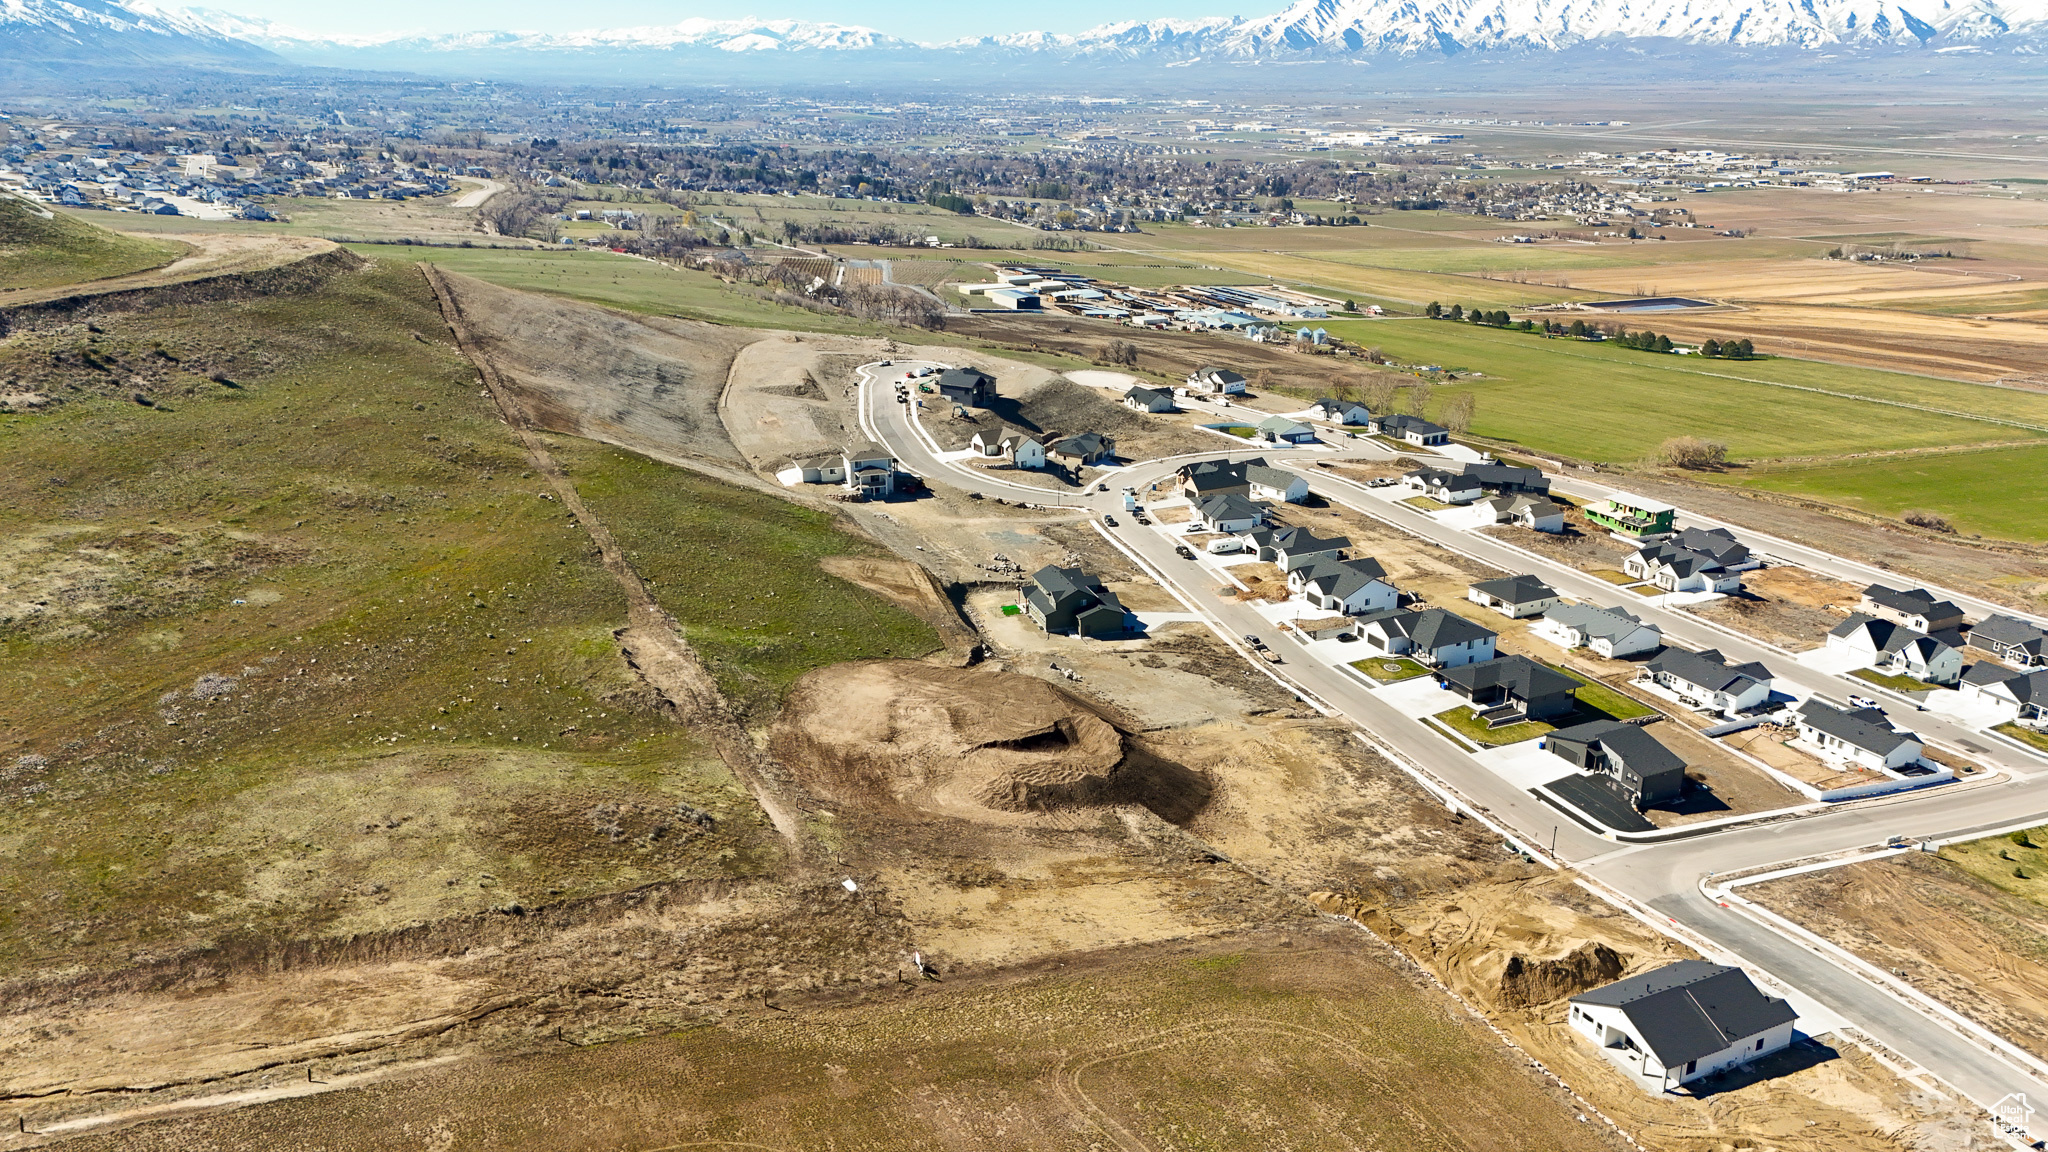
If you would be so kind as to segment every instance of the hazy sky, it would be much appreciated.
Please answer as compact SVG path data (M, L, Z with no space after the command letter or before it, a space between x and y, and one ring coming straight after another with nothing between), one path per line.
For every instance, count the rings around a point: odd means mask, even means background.
M341 5L327 0L196 0L192 6L217 8L328 34L392 31L443 32L504 29L563 32L589 28L675 23L691 17L789 19L862 25L908 39L927 41L971 35L1035 30L1074 32L1113 20L1230 14L1247 1L1192 6L1161 0L1036 0L1027 4L960 3L956 0L756 0L616 0L600 4L543 3L538 0L359 0ZM1264 14L1266 8L1253 1L1247 15Z

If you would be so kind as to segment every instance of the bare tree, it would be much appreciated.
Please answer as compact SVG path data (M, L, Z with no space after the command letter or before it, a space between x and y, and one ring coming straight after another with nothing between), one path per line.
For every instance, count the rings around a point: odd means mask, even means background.
M1702 470L1717 469L1725 466L1727 458L1727 445L1691 436L1681 436L1666 440L1660 447L1659 454L1666 464L1673 467L1690 470Z
M1462 434L1468 432L1476 411L1476 396L1467 390L1453 397L1440 416L1438 422L1453 433Z
M1427 418L1433 387L1428 381L1418 380L1409 386L1408 405L1409 413L1419 418Z
M1360 389L1360 401L1374 415L1386 415L1392 411L1399 392L1399 382L1391 376L1375 376L1367 381Z
M1121 340L1114 340L1104 350L1103 357L1106 362L1122 366L1133 366L1137 363L1139 349L1134 343Z

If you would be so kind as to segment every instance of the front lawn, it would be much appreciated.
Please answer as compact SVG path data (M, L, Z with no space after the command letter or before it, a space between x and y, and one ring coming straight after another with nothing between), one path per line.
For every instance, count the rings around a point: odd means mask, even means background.
M1404 499L1400 502L1424 511L1433 512L1448 509L1454 506L1424 495L1418 495Z
M1591 569L1589 574L1599 579L1615 585L1620 586L1636 583L1638 579L1622 572L1610 569Z
M1993 728L1996 732L2030 745L2048 753L2048 732L2028 728L2015 722L2008 722Z
M1552 664L1551 668L1578 681L1581 685L1574 694L1581 706L1571 722L1576 724L1604 718L1621 721L1657 714L1658 710L1599 682L1591 680L1567 668Z
M1396 683L1428 674L1428 669L1413 660L1399 657L1382 657L1364 659L1352 662L1349 666L1376 681L1385 684Z
M1906 693L1924 692L1938 689L1940 685L1923 682L1911 677L1884 673L1866 668L1853 670L1850 674L1855 678L1895 691Z
M1434 720L1481 747L1501 746L1535 739L1555 730L1556 725L1543 721L1529 721L1490 729L1465 706L1458 706L1435 715Z

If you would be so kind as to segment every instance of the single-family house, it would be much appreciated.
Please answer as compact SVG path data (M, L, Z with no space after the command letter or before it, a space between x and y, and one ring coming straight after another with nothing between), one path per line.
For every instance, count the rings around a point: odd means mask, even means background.
M1243 472L1251 498L1262 500L1275 500L1291 503L1303 503L1310 494L1307 480L1299 474L1288 470L1268 465L1261 460L1244 464Z
M1035 436L1014 429L1006 432L1000 442L1001 451L1016 467L1026 469L1043 469L1047 462L1047 451L1045 445Z
M1760 567L1762 561L1753 555L1750 549L1725 528L1708 529L1689 527L1677 533L1666 542L1667 546L1679 548L1708 558L1718 565L1730 571L1742 571Z
M1730 664L1718 650L1712 649L1696 652L1667 647L1647 663L1647 673L1651 681L1674 693L1687 705L1699 709L1713 710L1732 716L1763 706L1770 701L1774 680L1772 673L1761 663Z
M1825 646L1859 654L1874 669L1934 684L1953 685L1959 681L1962 671L1961 637L1951 632L1938 637L1919 632L1900 624L1853 612L1847 619L1830 631Z
M1256 425L1256 431L1261 438L1273 443L1307 444L1316 442L1317 436L1315 429L1310 425L1285 416L1273 415L1266 418Z
M884 447L871 441L849 446L842 454L842 470L846 487L871 499L884 497L894 493L895 481L895 457Z
M1112 437L1093 432L1085 432L1055 441L1048 449L1048 457L1056 463L1069 468L1076 468L1113 463L1115 458L1115 442Z
M1085 637L1114 636L1132 631L1134 618L1121 604L1115 593L1106 589L1100 579L1079 568L1065 568L1049 565L1033 574L1024 590L1024 611L1048 633L1070 633Z
M1467 600L1493 609L1512 619L1541 615L1560 604L1559 594L1533 575L1516 575L1472 583L1468 588Z
M1133 410L1150 413L1171 413L1177 410L1173 394L1170 389L1157 389L1141 386L1133 386L1123 395L1123 403Z
M1981 661L1970 666L1962 675L1959 685L1961 691L2007 705L2013 709L2016 719L2034 724L2048 718L2048 668L2025 671L2017 671L1995 664Z
M1399 592L1386 578L1383 567L1370 557L1351 560L1320 560L1293 570L1287 576L1288 587L1296 597L1322 610L1352 616L1389 610L1397 606Z
M1370 432L1418 446L1436 446L1448 443L1450 436L1449 429L1416 416L1401 414L1380 414L1372 417L1368 426Z
M1457 505L1468 504L1478 499L1484 491L1477 480L1462 473L1454 473L1444 469L1420 468L1404 474L1401 481L1403 486L1442 503Z
M1424 610L1393 610L1374 613L1359 619L1353 634L1367 646L1390 655L1404 656L1433 667L1453 667L1495 659L1497 635L1477 623L1438 607Z
M1214 396L1240 395L1246 392L1246 378L1236 371L1214 366L1201 366L1187 378L1186 387L1191 394Z
M1799 706L1795 714L1795 725L1799 739L1831 758L1848 761L1862 766L1895 771L1920 761L1923 744L1914 733L1895 729L1883 711L1877 708L1842 709L1815 698L1811 698Z
M1495 464L1467 464L1463 472L1487 491L1504 495L1525 494L1546 497L1550 491L1550 480L1538 469Z
M1543 736L1543 748L1594 776L1638 809L1679 799L1685 787L1685 762L1640 726L1603 720L1558 729Z
M969 441L969 449L978 456L993 458L1000 458L1004 454L1002 445L1005 437L1010 434L1010 430L999 426L992 429L978 429Z
M1925 589L1897 590L1877 583L1864 588L1856 611L1872 617L1892 622L1923 633L1933 633L1961 628L1964 622L1964 611L1952 602L1937 599Z
M1471 506L1481 524L1512 523L1531 530L1550 533L1562 533L1565 529L1565 508L1546 497L1524 494L1520 495L1504 495L1478 501Z
M1572 997L1567 1016L1572 1027L1629 1069L1668 1088L1743 1065L1786 1048L1793 1042L1796 1013L1785 1000L1764 995L1740 968L1697 960L1682 960Z
M948 368L936 377L935 385L941 397L970 408L991 408L996 398L995 377L974 367Z
M1355 402L1326 398L1316 400L1316 407L1324 420L1344 426L1364 426L1370 424L1372 413L1363 405Z
M1340 560L1351 542L1345 537L1317 538L1307 529L1294 526L1283 526L1274 528L1255 530L1245 535L1246 546L1255 549L1258 560L1273 562L1285 572L1321 560Z
M845 479L845 460L842 452L828 451L794 457L775 473L777 480L786 485L791 486L802 483L843 483Z
M1526 720L1545 720L1568 714L1576 707L1575 693L1580 681L1520 655L1509 655L1436 671L1437 683L1462 698L1491 727Z
M1637 543L1665 538L1675 534L1676 508L1665 502L1624 492L1616 492L1606 499L1585 505L1583 511L1589 521L1618 537Z
M2048 633L2027 622L2008 615L1994 614L1972 628L1968 635L1968 645L2006 663L2023 668L2048 663Z
M1725 593L1740 590L1741 578L1738 572L1730 570L1710 555L1691 551L1671 541L1648 543L1624 562L1623 568L1628 575L1651 582L1669 592L1702 592Z
M1250 496L1248 469L1252 464L1265 465L1263 457L1242 463L1236 463L1226 460L1204 460L1183 465L1175 471L1184 496L1193 501L1216 495L1229 495Z
M1560 605L1551 609L1531 627L1531 632L1568 648L1584 647L1602 657L1620 659L1654 651L1662 645L1661 629L1620 608L1602 608L1586 605Z
M1229 494L1204 498L1193 505L1191 530L1237 534L1253 531L1268 524L1271 512L1270 505L1250 500L1244 496Z

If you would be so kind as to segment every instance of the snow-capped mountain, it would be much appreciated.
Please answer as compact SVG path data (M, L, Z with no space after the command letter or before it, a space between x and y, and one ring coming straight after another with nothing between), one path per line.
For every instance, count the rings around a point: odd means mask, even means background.
M283 62L255 43L221 30L199 14L138 0L120 3L109 0L0 0L0 65L15 68L49 67L62 64L205 63L224 65L278 64Z
M854 51L915 46L867 27L791 20L714 20L695 17L673 25L639 26L558 33L487 31L426 35L392 32L364 35L320 36L272 22L246 19L229 12L208 9L190 11L187 15L219 32L284 52L324 49L388 49L407 52L533 51L538 52L606 50L665 50L703 48L732 52L783 50L823 50Z

